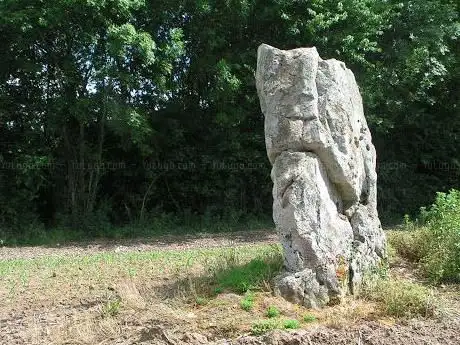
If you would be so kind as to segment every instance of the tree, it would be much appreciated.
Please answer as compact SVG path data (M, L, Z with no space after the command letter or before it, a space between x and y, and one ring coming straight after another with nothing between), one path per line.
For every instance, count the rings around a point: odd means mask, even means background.
M155 60L157 48L150 34L135 28L136 21L135 14L144 4L141 0L87 1L80 0L47 2L30 0L21 2L11 1L2 2L0 10L2 30L11 37L6 46L9 53L9 70L2 73L6 84L2 93L4 101L14 110L3 115L10 125L9 132L18 131L30 133L41 144L38 153L32 149L36 143L29 142L32 155L42 155L55 166L64 170L53 175L53 181L49 188L55 188L62 192L56 196L56 203L64 205L59 211L72 213L73 224L78 224L95 209L101 179L107 171L106 143L110 137L118 137L120 142L128 142L141 150L149 151L145 143L151 132L148 121L146 108L156 106L165 94L162 78L171 72L161 66L176 57L171 53L161 61ZM150 103L143 103L146 95L157 94L157 100L149 99ZM180 34L172 32L168 39L179 42Z

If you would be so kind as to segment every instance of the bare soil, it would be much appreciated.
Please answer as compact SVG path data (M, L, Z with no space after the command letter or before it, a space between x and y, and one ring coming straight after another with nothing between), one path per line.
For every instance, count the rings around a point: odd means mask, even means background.
M142 265L136 275L123 274L117 271L110 275L114 267L68 267L66 271L60 271L58 266L43 268L43 274L36 277L21 277L14 281L3 281L0 271L0 345L64 344L171 345L201 344L230 345L273 345L316 344L320 345L353 344L460 345L460 296L458 286L444 287L443 296L449 301L452 313L429 319L397 320L380 316L374 304L363 301L351 300L343 304L320 311L310 311L291 304L268 293L258 295L254 312L243 312L238 304L242 297L232 293L223 293L208 303L201 305L185 302L179 282L190 277L168 270L168 261L162 274L151 271L155 268L147 263ZM96 242L53 247L36 247L0 248L0 261L18 259L81 257L102 253L138 253L156 250L178 252L194 248L229 247L276 243L276 235L269 231L260 231L219 235L185 236L166 236L156 239L110 242ZM250 336L250 323L259 317L268 305L276 305L286 318L299 318L306 312L316 316L319 322L304 324L302 330L288 331L276 330L262 336ZM401 266L393 270L403 276L410 276L411 267ZM111 306L116 310L115 316L108 316ZM123 306L118 313L117 300L122 300ZM98 281L98 272L107 279ZM165 291L173 292L171 297Z
M108 240L94 241L86 243L72 243L64 245L48 246L44 246L0 247L0 260L13 259L28 259L47 256L86 255L113 251L120 252L125 252L134 251L139 252L165 249L166 250L182 250L198 248L207 248L224 247L238 245L264 243L277 243L277 236L273 231L267 230L254 231L214 234L180 235L166 235L147 239L125 240L112 241Z

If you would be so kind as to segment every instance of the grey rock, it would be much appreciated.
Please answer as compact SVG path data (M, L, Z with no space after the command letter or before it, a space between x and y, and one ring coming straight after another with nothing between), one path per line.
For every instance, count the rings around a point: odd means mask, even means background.
M277 279L277 291L291 301L314 307L318 307L338 301L345 294L359 290L364 274L379 263L385 256L385 239L378 217L376 205L376 153L364 114L361 96L353 74L342 62L335 60L322 60L315 48L302 48L285 51L263 44L258 49L256 84L262 111L265 117L265 138L268 157L272 165L273 195L273 216L285 253L285 273Z

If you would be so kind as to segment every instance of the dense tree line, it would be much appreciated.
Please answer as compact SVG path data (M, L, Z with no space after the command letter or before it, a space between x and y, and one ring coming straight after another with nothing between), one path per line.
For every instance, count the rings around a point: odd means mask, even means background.
M243 220L247 215L271 215L271 193L270 167L265 153L263 123L255 88L256 51L259 44L266 43L284 49L316 45L322 57L342 59L355 73L363 95L366 113L378 154L380 213L387 222L432 201L435 192L458 186L460 173L459 135L460 121L459 7L455 0L307 0L12 0L2 0L0 4L0 129L0 221L3 231L22 232L26 223L87 228L90 223L102 220L115 225L145 221L168 212L182 219L195 215Z

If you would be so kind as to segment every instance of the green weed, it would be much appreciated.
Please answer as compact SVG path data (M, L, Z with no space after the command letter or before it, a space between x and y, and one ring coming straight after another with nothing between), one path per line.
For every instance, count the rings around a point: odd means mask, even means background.
M452 190L448 193L438 193L434 204L427 209L422 207L419 222L424 226L417 225L417 222L412 222L406 215L405 220L405 231L394 231L389 233L388 240L390 244L400 256L414 262L419 263L423 273L435 283L444 282L460 282L460 191L456 190Z
M101 313L103 318L112 317L114 317L119 314L121 305L121 300L117 299L116 300L110 301L109 301L102 307L102 311Z
M197 296L195 299L196 306L197 305L198 305L202 306L208 304L208 299L204 297Z
M252 309L254 305L254 294L250 292L247 292L244 298L241 300L240 305L243 310L248 311L252 310Z
M276 317L280 315L280 313L279 309L275 306L269 306L267 310L266 315L267 317L272 318Z
M317 321L317 319L314 315L310 314L306 314L305 316L304 314L303 321L307 323L311 323Z
M251 327L251 334L257 336L262 335L272 330L279 328L279 323L274 320L261 320L253 323Z
M284 321L283 326L284 329L296 329L300 328L300 324L298 320L294 319L289 319Z

